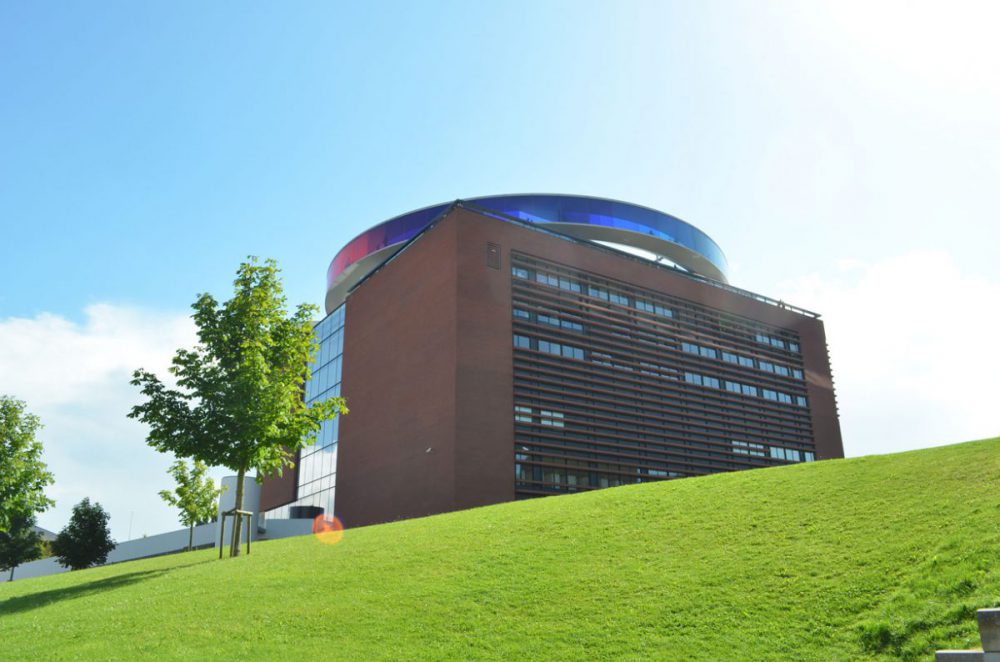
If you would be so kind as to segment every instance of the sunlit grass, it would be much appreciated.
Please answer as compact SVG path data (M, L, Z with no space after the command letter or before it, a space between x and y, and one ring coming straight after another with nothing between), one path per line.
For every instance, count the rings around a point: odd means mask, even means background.
M1000 443L999 439L894 455L825 462L637 486L504 505L345 532L338 545L326 545L311 536L254 545L252 556L220 561L208 550L0 585L0 659L131 658L440 659L650 659L845 660L925 656L936 648L976 646L975 608L1000 605Z

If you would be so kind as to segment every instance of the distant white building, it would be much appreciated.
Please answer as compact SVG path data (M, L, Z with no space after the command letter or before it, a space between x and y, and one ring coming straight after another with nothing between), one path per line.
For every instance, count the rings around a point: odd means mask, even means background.
M252 520L258 524L251 528L251 541L261 541L308 534L312 532L313 519L269 519L265 521L260 515L260 487L254 478L247 477L244 484L244 509L253 513ZM189 540L189 530L185 528L120 543L108 555L108 564L182 552L187 548ZM70 570L60 564L56 558L51 557L23 564L15 569L13 576L15 580L61 573ZM219 546L221 523L218 521L194 527L193 545L195 549ZM226 488L220 498L218 512L232 509L235 503L236 477L230 476L223 479L222 483ZM55 540L56 534L40 527L34 527L46 541ZM227 529L222 543L227 546L231 533L232 519L227 517ZM10 574L4 572L0 581L9 581Z

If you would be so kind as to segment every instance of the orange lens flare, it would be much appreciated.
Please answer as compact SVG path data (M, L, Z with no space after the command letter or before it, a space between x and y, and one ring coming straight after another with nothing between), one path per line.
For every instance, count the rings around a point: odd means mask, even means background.
M339 543L343 537L344 533L344 527L342 522L337 517L330 515L320 515L314 518L312 531L316 538L322 543L332 545Z

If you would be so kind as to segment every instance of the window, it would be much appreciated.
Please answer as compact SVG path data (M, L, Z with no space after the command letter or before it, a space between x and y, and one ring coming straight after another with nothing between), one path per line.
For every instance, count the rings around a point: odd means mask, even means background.
M512 275L518 278L527 279L531 277L527 269L522 268L518 267L512 267Z
M798 343L789 342L788 345L789 345L789 349L791 352L798 353L800 352L800 347Z
M766 449L767 447L761 444L737 440L731 440L733 454L761 457L767 457Z
M515 318L526 319L530 319L530 313L527 311L515 308L513 311L513 315Z
M559 279L555 276L554 276L540 272L536 273L536 281L540 283L556 287L560 286L559 285Z
M793 368L791 372L792 372L792 376L798 379L802 380L803 378L803 372L802 370Z
M811 462L815 461L815 457L813 452L809 452L807 451L802 454L804 454L804 458L806 462Z
M685 381L688 383L714 388L720 388L720 380L714 377L705 376L695 373L685 372Z
M644 361L640 361L640 372L644 374L675 379L672 373L674 370L655 364L649 363Z
M559 285L560 289L562 289L578 293L582 292L581 291L581 286L576 282L564 277L559 277Z
M531 341L528 337L521 335L515 334L513 338L514 342L514 347L520 349L531 349Z
M515 422L530 423L532 422L532 410L530 407L516 406L515 409L515 417L514 415Z
M755 336L755 340L759 343L782 349L794 347L797 348L791 351L798 351L798 345L794 343L787 343L783 339L772 337L768 335L760 333L756 333Z
M664 317L673 318L673 311L669 308L643 300L637 299L634 302L636 309L655 314ZM627 298L624 304L627 305Z
M747 357L739 356L739 364L744 367L749 367L754 368L754 359Z
M741 384L735 382L727 381L725 383L727 391L735 393L740 394L742 390Z
M775 364L774 369L775 374L786 377L790 375L790 372L788 368L784 366Z
M592 286L588 286L588 292L589 296L609 301L609 294L607 290L599 288Z
M764 398L769 400L776 401L777 399L777 392L772 390L764 389L762 391Z
M556 327L578 332L583 332L583 327L580 323L551 316L539 314L537 317L538 322Z
M538 351L568 358L582 359L585 357L583 349L545 340L538 340L537 347Z
M803 396L796 396L796 404L803 407L807 406L807 399Z
M738 356L735 354L723 351L722 356L723 361L734 364L738 364Z
M774 373L774 366L771 362L761 360L759 363L759 367L762 371Z
M800 451L793 449L789 449L773 446L771 448L771 458L793 462L802 462L802 456Z
M748 385L742 385L742 394L757 397L758 395L758 389L756 386Z
M718 358L717 350L712 348L704 347L692 343L682 342L682 351L708 358Z
M543 410L540 410L540 421L541 425L545 426L563 428L565 427L564 418L564 414L560 412L556 412Z
M611 291L609 298L611 303L620 304L618 305L628 306L630 302L628 297Z

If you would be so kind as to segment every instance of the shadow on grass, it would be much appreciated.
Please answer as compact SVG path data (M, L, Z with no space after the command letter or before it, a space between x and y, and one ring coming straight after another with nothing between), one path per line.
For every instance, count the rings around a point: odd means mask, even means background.
M189 563L156 570L140 571L119 575L72 586L29 594L0 601L0 616L28 611L66 600L84 597L93 594L120 588L134 584L166 574L174 570L201 564L210 560Z

